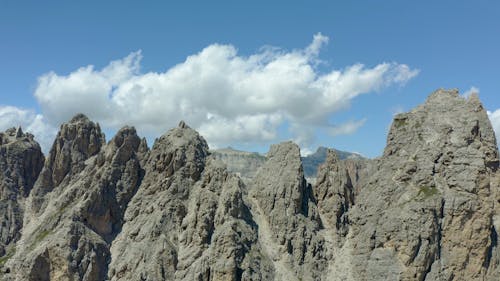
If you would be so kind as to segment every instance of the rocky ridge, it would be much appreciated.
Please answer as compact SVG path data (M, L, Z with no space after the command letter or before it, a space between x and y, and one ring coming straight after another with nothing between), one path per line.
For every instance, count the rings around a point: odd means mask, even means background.
M256 152L249 152L237 150L230 147L227 148L211 150L210 153L217 159L221 160L227 167L229 171L237 174L244 182L249 183L258 171L265 163L267 159L266 155L260 154ZM318 168L327 159L327 150L333 150L340 160L351 160L354 162L363 162L364 158L358 154L319 146L315 153L301 157L305 178L311 183L315 182L317 174Z
M50 152L45 159L32 135L23 133L21 129L10 129L0 135L1 196L0 201L0 276L2 280L324 280L496 280L500 278L498 239L500 188L498 150L494 133L485 111L476 95L464 100L455 90L438 90L422 105L409 112L395 116L383 156L374 160L340 159L334 150L325 150L326 160L318 169L317 180L314 186L307 182L298 145L288 142L273 145L260 169L244 181L211 153L203 137L183 122L156 140L150 150L132 127L123 127L107 144L99 126L81 114L62 125Z

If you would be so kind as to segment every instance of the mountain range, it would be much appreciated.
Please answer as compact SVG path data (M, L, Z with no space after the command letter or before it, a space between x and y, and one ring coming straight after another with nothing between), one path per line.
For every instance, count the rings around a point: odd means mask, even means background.
M500 280L500 255L498 231L500 224L500 183L498 146L487 114L476 94L464 99L456 90L438 89L423 104L408 112L396 115L389 131L383 155L374 159L342 159L333 149L321 149L312 157L301 158L299 146L289 141L273 145L265 156L228 150L211 152L203 137L183 122L157 139L150 148L133 127L125 126L107 142L99 125L80 113L62 125L49 152L44 156L34 136L18 127L0 133L0 279L5 280L77 280L93 281L110 280L330 280ZM317 169L314 184L306 180L308 167L316 167L317 162L323 162ZM241 162L234 160L244 154ZM234 159L223 163L225 157Z
M231 147L226 148L211 150L211 154L217 159L220 159L227 167L228 171L235 173L245 181L251 180L261 166L265 163L267 159L265 155L255 152L248 152L235 149ZM318 167L326 160L329 148L321 146L314 153L301 157L304 175L309 182L315 182ZM364 159L360 154L343 151L331 148L340 160L349 159Z

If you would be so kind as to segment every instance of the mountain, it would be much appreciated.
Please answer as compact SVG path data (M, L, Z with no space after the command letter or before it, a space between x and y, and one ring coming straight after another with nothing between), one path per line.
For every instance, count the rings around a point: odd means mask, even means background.
M267 159L265 155L260 154L256 152L249 152L237 150L230 148L218 149L210 151L213 156L217 159L219 159L226 164L228 170L235 173L241 177L245 182L249 182L253 177L261 166L263 166ZM311 182L314 182L317 172L318 167L326 160L328 147L319 147L316 152L301 158L305 177ZM334 151L341 160L349 159L358 160L364 159L360 154L333 149Z
M0 221L0 278L6 280L275 280L500 280L500 251L498 244L500 188L499 159L495 136L485 110L475 94L466 99L453 90L438 90L430 95L426 102L409 112L395 116L388 135L384 155L375 159L341 159L333 149L324 150L325 161L319 166L315 184L311 185L306 179L299 147L290 141L272 145L264 160L257 155L260 168L244 181L211 152L202 136L183 122L157 139L150 149L133 127L125 126L107 143L98 123L80 114L63 124L48 155L44 157L33 136L14 128L0 134Z
M318 168L321 164L325 162L329 149L321 146L313 153L302 158L302 162L304 173L306 178L316 178ZM365 159L360 154L354 153L333 149L339 160L352 159Z
M266 162L267 158L263 155L256 152L249 152L237 150L230 148L218 149L210 151L213 156L223 162L227 167L228 171L235 173L246 182L250 181L254 176L259 168Z

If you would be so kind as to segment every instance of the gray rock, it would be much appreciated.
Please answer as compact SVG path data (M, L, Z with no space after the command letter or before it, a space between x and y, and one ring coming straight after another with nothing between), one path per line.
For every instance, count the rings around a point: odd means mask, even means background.
M49 159L70 159L79 168L69 167L60 181L47 181L52 185L45 191L43 208L26 210L22 237L16 247L16 254L8 261L7 266L10 273L7 280L82 280L92 281L104 280L107 274L108 264L111 258L109 249L111 242L121 230L125 210L128 203L135 193L144 175L137 154L140 142L134 128L128 127L122 128L106 146L99 146L102 139L99 128L83 116L77 116L68 123L63 125L54 146L43 169L50 175L56 176L55 171L64 166ZM47 183L46 178L39 178L35 186L41 188L40 184ZM39 194L32 193L29 199L37 199ZM65 152L67 155L51 155Z
M84 114L78 114L68 122L62 125L58 133L47 158L46 162L34 187L30 206L35 213L46 207L47 202L44 200L44 196L65 180L64 184L66 184L71 180L72 176L80 173L85 167L85 162L88 158L97 154L105 143L105 137L98 124L93 123Z
M350 226L343 252L348 254L343 257L349 261L343 268L352 270L351 280L491 280L490 276L498 274L497 231L494 220L498 213L495 198L498 191L498 183L492 180L498 170L498 152L493 130L483 107L474 96L466 100L455 91L438 90L429 97L425 104L409 112L396 116L388 136L388 143L383 156L377 160L377 170L372 172L361 187L354 206L348 214Z
M215 158L219 159L226 164L229 171L235 173L246 183L250 183L252 179L260 167L263 166L267 159L265 155L260 154L256 152L249 152L237 150L230 147L228 148L212 150L211 153ZM313 183L316 181L317 172L320 165L325 162L328 150L332 150L336 153L340 160L344 160L348 159L355 163L365 158L358 154L334 149L329 149L325 147L319 147L316 152L305 157L301 157L304 171L304 175L308 182Z
M137 193L126 208L124 228L113 242L111 247L112 259L108 276L112 280L170 280L174 278L178 262L178 254L179 236L182 230L182 222L188 211L187 207L191 191L196 181L200 179L205 165L205 159L208 153L208 147L205 141L194 131L181 122L178 127L171 130L166 134L156 140L145 163L145 175Z
M4 133L0 133L0 267L12 256L15 250L15 243L21 236L21 232L26 200L43 166L44 158L39 145L34 139L32 135L23 133L21 128L11 128Z
M259 240L264 242L267 254L273 261L276 275L278 280L290 279L295 280L319 280L323 275L327 265L325 243L324 237L319 233L322 225L312 192L311 186L306 183L303 172L300 155L299 147L290 141L277 145L273 145L267 155L268 161L259 169L250 186L250 199L252 203L252 212L259 226Z
M208 147L205 140L183 122L177 128L173 129L156 141L145 164L146 174L138 191L127 208L123 230L113 242L111 250L112 258L108 275L110 280L269 280L273 277L270 262L263 257L257 238L256 226L243 200L243 184L237 176L228 173L224 165L214 159L208 158Z
M322 220L322 222L331 234L331 238L335 240L333 247L342 247L344 239L348 232L350 224L348 216L348 212L355 204L355 199L360 191L360 178L365 178L369 171L370 160L353 160L355 159L340 160L334 150L328 149L325 163L322 164L319 168L316 182L313 189Z

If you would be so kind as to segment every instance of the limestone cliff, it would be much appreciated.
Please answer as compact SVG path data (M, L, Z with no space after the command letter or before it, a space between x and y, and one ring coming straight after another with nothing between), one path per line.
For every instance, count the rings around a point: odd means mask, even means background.
M273 261L278 280L318 280L324 276L326 266L325 245L325 238L320 234L321 222L311 187L305 180L301 163L299 147L291 142L287 142L271 146L268 156L268 161L259 169L250 186L250 200L253 212L259 225L259 236L264 243L267 255L271 257Z
M98 125L90 121L84 115L79 115L62 126L28 201L32 208L27 208L22 236L16 247L16 254L8 261L5 271L11 273L6 280L105 280L109 261L111 257L109 249L110 243L121 230L125 208L137 189L143 175L137 152L140 142L134 128L124 127L108 144L104 145L104 136L101 132Z
M33 138L33 135L23 133L22 128L12 128L0 134L0 264L2 264L15 253L15 243L21 236L26 199L30 193L43 165L44 158L39 145Z
M376 161L376 168L367 176L354 199L355 204L345 216L349 222L346 241L339 250L344 261L332 260L333 266L339 273L349 270L350 274L336 276L332 274L332 280L498 280L498 203L498 183L496 179L498 166L498 152L494 134L486 113L475 95L465 100L455 91L438 90L430 96L424 104L409 112L396 116L390 130L384 155ZM339 199L348 198L350 188L344 188ZM341 210L345 203L341 200Z
M237 176L228 173L225 167L215 160L208 157L208 145L198 133L181 122L178 128L173 129L156 141L145 163L146 174L138 191L127 208L123 230L112 244L111 251L113 256L108 277L113 280L269 280L272 276L272 271L266 258L262 255L255 224L250 215L248 208L243 201L243 184Z
M248 183L255 175L258 169L267 161L265 156L255 152L249 152L237 150L230 148L226 148L224 149L219 149L211 151L211 154L217 159L221 161L226 164L228 170L236 174L244 181Z

